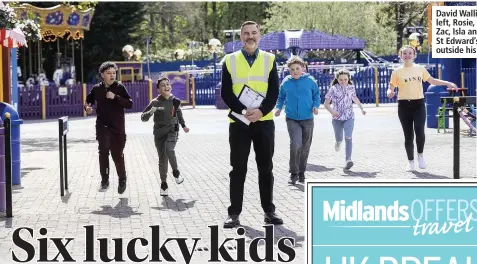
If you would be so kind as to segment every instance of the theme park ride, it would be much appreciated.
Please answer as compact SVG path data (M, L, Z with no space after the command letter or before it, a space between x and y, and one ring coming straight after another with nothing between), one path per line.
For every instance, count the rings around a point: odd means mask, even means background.
M114 61L118 67L118 80L122 82L128 82L141 81L144 79L143 70L143 64L141 59L142 53L139 49L134 50L133 46L129 45L124 46L122 50L123 56L126 61Z
M343 67L352 70L358 67L364 66L357 63L361 57L361 53L365 48L365 41L362 39L351 37L347 37L339 35L331 35L315 30L307 31L303 30L288 30L268 33L261 38L259 45L260 50L261 49L275 54L282 53L287 59L294 55L304 57L307 53L315 51L350 51L355 54L355 58L351 58L349 64L348 60L344 61L334 62L339 64ZM242 47L240 40L226 43L224 46L225 53L231 53L238 50ZM323 69L323 64L311 64L307 66L310 69Z
M23 49L22 64L23 68L22 71L28 78L26 86L41 83L48 85L49 81L46 78L43 63L50 58L45 58L42 53L42 45L56 42L56 52L55 71L53 76L53 80L57 86L71 85L77 82L75 63L75 46L79 44L80 48L81 82L84 82L83 73L83 47L84 31L89 30L94 12L93 8L82 10L73 5L59 5L48 8L41 8L28 4L23 4L15 8L18 17L25 17L29 14L33 14L33 19L40 23L41 35L41 40L34 43L29 42L28 49Z
M11 103L10 76L10 61L11 51L16 51L16 48L27 45L27 43L25 35L19 26L17 22L13 20L14 12L9 6L4 4L0 0L0 10L2 17L0 24L0 61L1 59L0 68L0 85L3 87L0 90L0 102ZM16 77L11 79L15 81ZM14 57L16 58L16 54Z

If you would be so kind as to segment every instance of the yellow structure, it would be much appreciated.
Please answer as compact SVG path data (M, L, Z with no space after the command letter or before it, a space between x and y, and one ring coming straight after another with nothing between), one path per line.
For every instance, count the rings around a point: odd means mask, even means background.
M28 4L23 4L15 8L17 15L21 18L25 18L29 12L34 15L34 19L40 19L40 28L43 41L48 42L56 41L57 37L63 38L69 32L68 40L72 39L76 40L84 38L84 31L89 30L95 9L79 10L75 6L63 5L59 5L48 8L41 8Z
M129 82L142 81L144 77L143 76L143 63L141 62L129 61L114 61L118 68L118 80L122 82Z
M428 41L429 45L432 45L432 6L444 6L444 2L436 2L432 3L429 3L427 7L427 21Z
M149 101L152 101L153 97L153 94L152 81L150 78L148 81L148 93Z

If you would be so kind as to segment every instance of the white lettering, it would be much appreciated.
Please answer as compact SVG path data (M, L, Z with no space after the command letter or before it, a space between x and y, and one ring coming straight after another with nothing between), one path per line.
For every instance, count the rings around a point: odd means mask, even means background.
M470 214L465 221L460 220L455 223L453 222L444 222L441 227L438 222L430 223L426 223L420 224L419 219L413 227L414 229L414 236L421 235L433 235L446 234L452 230L452 228L455 233L459 233L463 231L462 227L465 226L465 232L469 232L474 228L470 226L470 222L472 218L472 214Z
M406 221L409 219L408 206L404 205L399 205L399 201L394 201L393 205L363 205L363 201L354 201L350 204L346 206L346 202L342 200L343 201L334 201L332 206L329 201L323 201L323 220L326 221Z

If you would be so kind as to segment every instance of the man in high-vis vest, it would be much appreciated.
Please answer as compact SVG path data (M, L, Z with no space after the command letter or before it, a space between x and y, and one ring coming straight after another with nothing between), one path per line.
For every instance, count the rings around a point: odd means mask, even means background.
M226 56L222 71L222 80L221 97L231 111L243 116L250 121L248 125L238 120L230 119L229 133L230 159L232 169L230 173L230 200L231 204L228 209L228 217L224 223L224 228L232 228L240 225L239 216L242 211L244 187L247 171L247 165L252 143L253 143L258 171L259 190L262 208L265 214L265 223L279 225L284 221L275 214L275 206L273 202L273 188L274 182L272 157L274 153L275 137L275 127L272 111L278 99L280 81L274 55L258 49L258 44L261 37L259 25L251 20L242 24L240 38L243 44L243 49ZM258 109L248 109L239 101L238 96L245 85L265 97Z

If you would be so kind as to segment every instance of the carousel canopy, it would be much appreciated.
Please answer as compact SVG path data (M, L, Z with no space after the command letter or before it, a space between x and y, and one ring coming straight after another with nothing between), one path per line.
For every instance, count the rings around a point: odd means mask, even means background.
M22 4L21 6L14 8L20 18L25 18L29 12L33 14L36 22L40 24L42 39L47 42L55 41L58 36L62 38L69 33L68 38L76 40L84 38L84 31L89 30L91 21L95 10L92 8L85 10L79 10L74 6L60 5L48 8L41 8L33 6L29 4Z
M259 44L259 48L263 50L276 50L280 51L292 48L298 48L304 50L330 49L363 50L365 47L365 40L352 37L346 37L339 35L330 35L316 30L308 31L298 30L300 31L289 30L291 31L272 32L263 36ZM239 40L233 43L229 42L224 45L224 52L229 53L241 49L242 45L241 41Z

